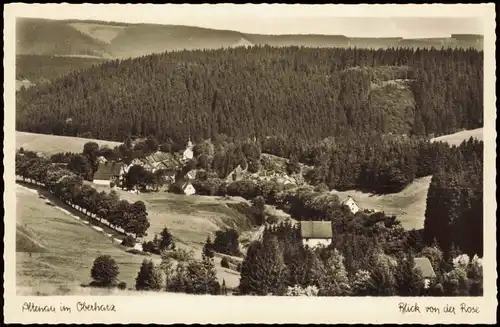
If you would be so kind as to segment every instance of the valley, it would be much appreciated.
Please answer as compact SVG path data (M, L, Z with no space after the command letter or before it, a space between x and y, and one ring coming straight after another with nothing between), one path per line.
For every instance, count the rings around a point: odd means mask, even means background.
M17 294L29 295L124 294L155 292L222 295L351 296L470 296L482 294L482 271L478 266L483 255L483 172L484 72L483 35L455 34L442 37L352 37L341 34L257 34L180 25L21 18L17 22L15 118L16 238ZM456 265L457 258L471 258L464 267Z

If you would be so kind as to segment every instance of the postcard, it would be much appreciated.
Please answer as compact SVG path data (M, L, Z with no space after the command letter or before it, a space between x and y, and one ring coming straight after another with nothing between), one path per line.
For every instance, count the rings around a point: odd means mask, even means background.
M5 323L192 323L213 324L340 323L401 324L496 323L496 211L495 4L441 5L131 4L17 4L4 5L4 253Z

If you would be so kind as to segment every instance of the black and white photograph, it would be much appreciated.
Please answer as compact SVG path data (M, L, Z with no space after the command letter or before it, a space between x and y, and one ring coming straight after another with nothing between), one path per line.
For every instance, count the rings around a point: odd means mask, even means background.
M52 310L40 301L57 296L55 312L65 311L62 301L69 296L93 298L77 304L73 311L115 311L107 298L143 298L188 299L196 307L197 299L242 299L301 297L301 301L316 298L380 299L398 297L393 305L395 315L425 313L425 300L456 299L454 311L469 318L480 308L467 302L497 293L486 286L486 264L490 286L496 277L495 126L494 92L494 79L494 48L486 39L485 18L477 16L416 15L367 15L369 8L362 15L331 16L336 7L274 4L160 5L32 5L24 4L15 12L12 35L11 75L5 77L4 88L13 102L4 108L12 112L10 145L4 144L5 166L12 166L12 175L3 175L14 200L3 205L12 207L3 222L11 224L11 260L13 296L35 299L20 302L22 314ZM443 305L434 306L435 319L444 319Z

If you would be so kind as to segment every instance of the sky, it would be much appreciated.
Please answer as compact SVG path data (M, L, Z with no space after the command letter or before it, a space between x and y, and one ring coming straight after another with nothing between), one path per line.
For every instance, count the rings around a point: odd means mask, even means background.
M170 4L162 5L110 5L88 4L83 5L57 4L37 5L25 4L16 16L56 19L90 19L123 22L185 25L238 31L246 33L271 34L338 34L354 37L403 37L407 38L444 37L453 33L460 34L483 34L483 23L477 12L468 7L460 7L460 5L447 5L450 7L431 8L427 5L366 6L344 5L312 5L254 4L238 5L231 4L177 5Z

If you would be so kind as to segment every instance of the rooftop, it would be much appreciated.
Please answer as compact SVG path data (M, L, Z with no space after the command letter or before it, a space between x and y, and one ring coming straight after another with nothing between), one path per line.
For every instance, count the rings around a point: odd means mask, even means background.
M330 221L300 221L301 234L302 238L308 238L319 239L332 238L332 225Z
M419 269L422 273L424 278L435 278L436 276L433 268L429 259L425 257L414 258L415 263L415 267Z
M105 162L103 163L99 163L98 169L95 173L94 176L94 180L110 180L113 176L117 176L120 175L121 167L122 167L122 163L109 162Z

